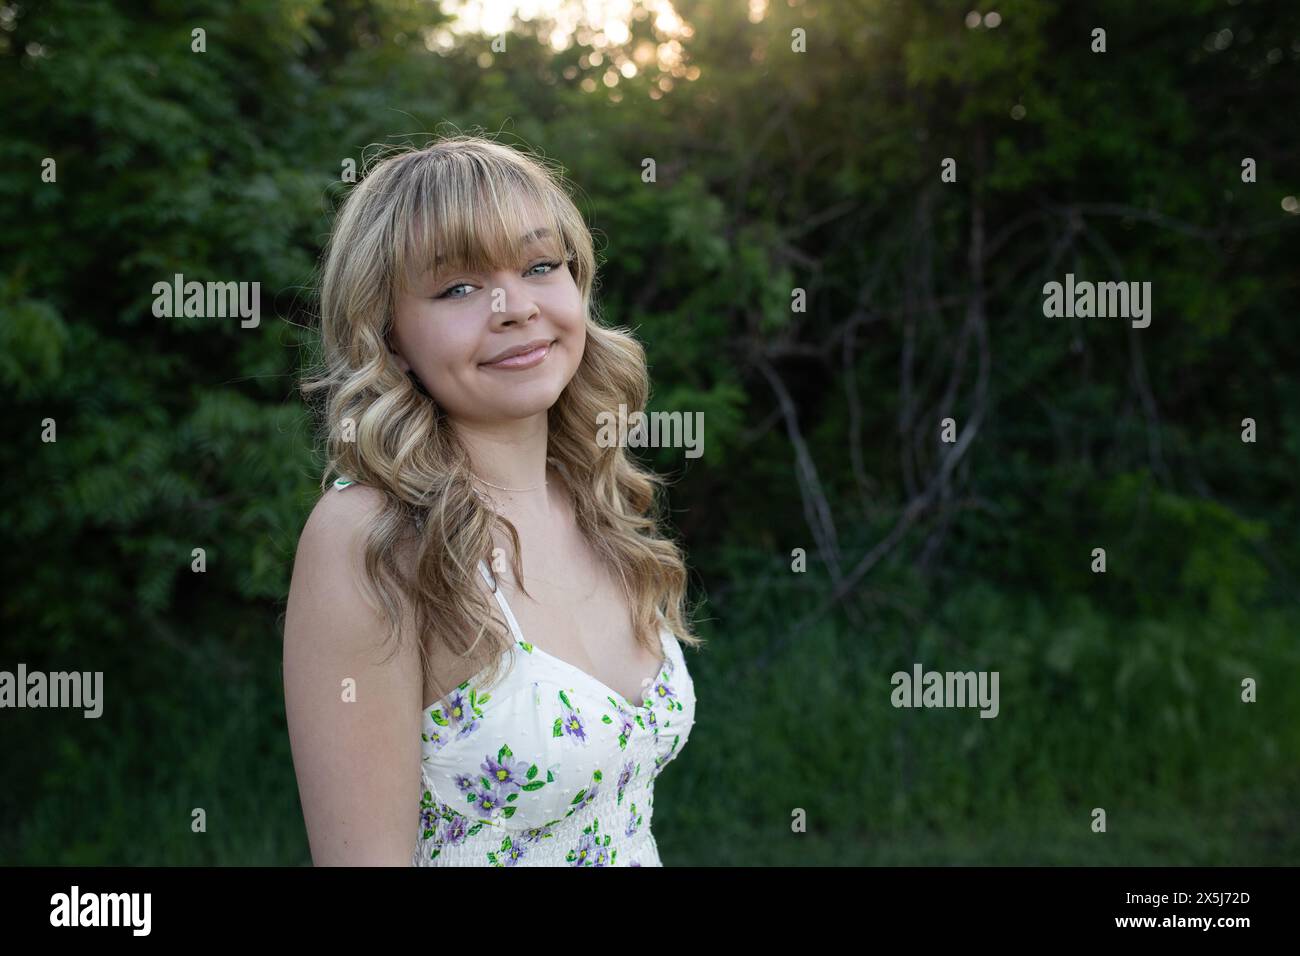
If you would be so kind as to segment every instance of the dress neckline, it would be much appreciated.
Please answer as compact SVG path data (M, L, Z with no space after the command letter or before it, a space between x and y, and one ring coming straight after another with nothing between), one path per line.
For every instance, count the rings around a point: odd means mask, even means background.
M647 682L647 690L642 699L642 704L637 705L603 682L590 673L563 659L551 654L538 646L523 642L528 650L537 653L584 678L619 701L628 705L634 712L647 712L651 709L647 702L653 700L653 690L668 666L667 647L660 633L661 649L665 655L658 670Z
M660 648L663 655L659 668L646 682L647 691L643 694L641 705L636 704L588 672L568 661L526 640L516 618L509 606L502 591L493 576L486 561L482 559L479 564L480 571L490 586L501 607L514 638L527 652L536 653L581 677L631 708L635 712L648 712L650 708L647 703L653 700L654 687L660 681L669 665L670 656L667 644L663 636L663 627L659 629Z

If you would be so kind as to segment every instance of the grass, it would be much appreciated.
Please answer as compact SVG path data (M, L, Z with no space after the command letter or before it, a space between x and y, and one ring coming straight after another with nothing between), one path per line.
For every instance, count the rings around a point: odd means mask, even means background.
M710 651L688 658L699 694L698 722L681 758L659 779L655 832L666 865L1294 865L1300 861L1300 822L1294 810L1300 783L1300 663L1294 645L1296 612L1261 612L1244 633L1189 613L1181 621L1113 620L1078 599L1058 608L976 587L952 597L919 632L898 626L858 635L828 623L807 633L754 676L739 678L749 657L799 614L785 611L747 641L729 627L712 634ZM999 670L1001 711L996 719L980 719L976 710L892 708L890 675L918 661L933 670ZM1241 701L1241 677L1255 676L1261 691L1255 704ZM796 807L806 812L807 833L793 833L790 822ZM1106 832L1092 831L1093 808L1106 810Z
M1296 612L1261 611L1243 631L1188 612L1176 620L1116 620L1078 599L1056 606L975 586L952 596L920 628L877 618L865 634L828 619L779 651L760 669L746 668L796 614L788 601L772 602L700 629L711 640L706 652L686 654L698 695L697 721L688 744L657 781L654 830L668 866L1017 865L1293 865L1300 861L1300 824L1294 810L1300 779L1300 660L1295 649ZM155 657L130 673L134 687L99 721L52 711L9 711L10 731L31 745L10 747L13 783L1 799L0 861L7 864L306 865L309 858L284 721L277 643L240 678L222 677L212 641L194 657ZM975 710L893 708L889 676L917 661L932 670L998 670L1001 714L982 720ZM1241 677L1258 680L1259 702L1240 701ZM1106 833L1090 828L1095 807L1106 809ZM192 832L195 808L206 815L206 832ZM806 833L791 832L796 809L806 816Z

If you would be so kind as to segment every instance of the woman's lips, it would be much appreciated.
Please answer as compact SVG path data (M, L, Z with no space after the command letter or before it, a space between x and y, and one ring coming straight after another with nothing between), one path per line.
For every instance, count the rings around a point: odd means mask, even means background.
M491 363L482 363L481 367L493 369L525 369L534 367L542 362L548 355L554 343L552 343L533 350Z

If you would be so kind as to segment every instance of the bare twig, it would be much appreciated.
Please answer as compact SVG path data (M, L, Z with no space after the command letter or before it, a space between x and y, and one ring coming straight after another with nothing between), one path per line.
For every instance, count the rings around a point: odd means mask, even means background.
M1140 340L1131 322L1125 322L1130 352L1132 378L1146 421L1146 432L1149 458L1153 472L1162 477L1168 487L1172 484L1172 479L1164 461L1161 444L1159 411L1150 384ZM1110 267L1117 281L1123 281L1124 268L1114 250L1098 231L1085 227L1084 234L1092 246L1099 251Z
M819 548L825 556L833 579L838 582L842 575L838 542L831 508L822 489L815 465L799 428L796 407L785 386L766 358L759 354L755 358L755 363L773 389L787 426L787 432L795 452L797 477L804 506L806 520Z

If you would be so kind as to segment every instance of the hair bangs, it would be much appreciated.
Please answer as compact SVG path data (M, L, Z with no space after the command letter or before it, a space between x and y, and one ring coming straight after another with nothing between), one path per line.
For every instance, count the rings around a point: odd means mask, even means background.
M436 280L457 271L483 272L519 267L529 255L551 255L566 262L573 257L573 246L554 196L548 190L504 163L485 161L480 157L451 157L443 162L427 162L419 175L410 178L408 192L396 206L395 233L403 238L396 244L394 271L399 290L408 291L428 274Z

